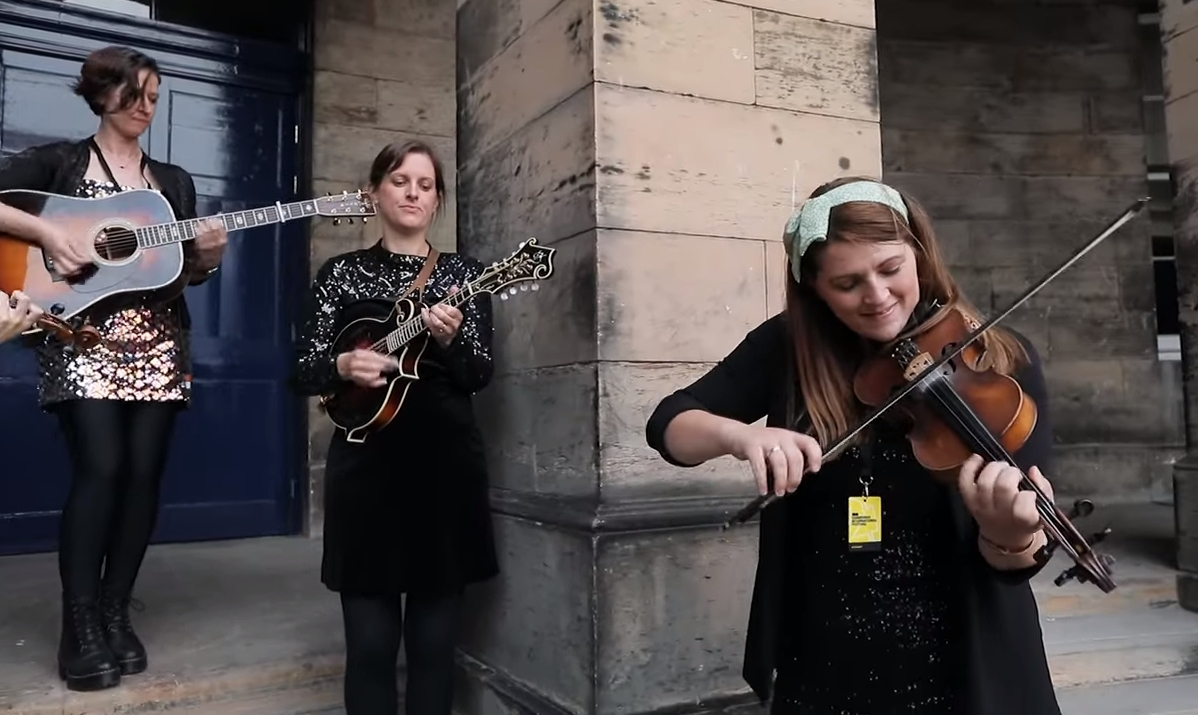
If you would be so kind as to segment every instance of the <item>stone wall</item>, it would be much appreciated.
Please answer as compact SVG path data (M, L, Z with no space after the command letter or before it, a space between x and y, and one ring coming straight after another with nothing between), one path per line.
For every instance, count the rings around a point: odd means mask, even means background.
M440 250L451 251L456 249L456 168L455 33L453 0L317 0L314 45L314 82L312 193L319 195L364 187L371 163L380 148L393 141L417 138L428 142L440 155L446 174L448 195L430 239ZM322 496L324 460L332 425L311 400L309 412L309 457L310 481L307 529L310 534L320 534L323 520ZM320 221L312 223L310 262L313 274L329 257L373 242L379 235L371 222L357 228Z
M792 2L777 0L656 2L648 0L465 0L458 12L459 241L463 251L488 262L505 256L530 235L557 249L555 275L538 291L495 302L497 373L477 402L490 459L503 576L472 594L473 615L465 639L465 674L459 708L466 712L636 713L744 696L741 660L755 560L756 526L721 534L716 525L755 493L746 467L728 458L691 470L671 468L645 446L644 424L657 401L710 367L781 305L784 258L780 237L794 200L835 175L881 173L872 0Z
M886 179L912 192L932 213L947 254L969 298L983 311L1000 310L1091 238L1137 198L1148 195L1136 7L1132 2L1050 3L1003 1L956 3L945 0L890 0L878 4L879 63L883 157ZM1007 320L1035 342L1045 362L1057 448L1057 465L1052 476L1058 492L1109 500L1168 492L1169 465L1184 441L1179 363L1158 360L1149 222L1142 216L1073 266Z

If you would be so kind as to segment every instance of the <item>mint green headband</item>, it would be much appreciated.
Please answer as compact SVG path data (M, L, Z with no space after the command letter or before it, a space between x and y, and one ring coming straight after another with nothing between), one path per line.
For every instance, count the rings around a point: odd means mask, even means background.
M888 206L908 221L908 211L899 193L894 189L879 182L864 180L842 185L819 196L806 200L788 221L784 235L784 246L791 264L791 270L796 282L800 281L800 259L814 242L826 240L829 227L830 210L846 202L863 201L878 203Z

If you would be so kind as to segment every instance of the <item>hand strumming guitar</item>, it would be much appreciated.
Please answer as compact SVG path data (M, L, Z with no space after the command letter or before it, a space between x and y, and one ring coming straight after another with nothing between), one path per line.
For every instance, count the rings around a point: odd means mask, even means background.
M54 271L63 276L75 275L89 265L93 265L92 250L88 236L84 234L70 235L57 226L39 219L37 223L37 240L52 262Z
M349 380L362 387L375 388L384 386L387 382L381 374L386 371L394 371L399 369L398 361L394 357L377 353L370 350L363 350L359 349L340 354L336 360L337 371L342 378Z

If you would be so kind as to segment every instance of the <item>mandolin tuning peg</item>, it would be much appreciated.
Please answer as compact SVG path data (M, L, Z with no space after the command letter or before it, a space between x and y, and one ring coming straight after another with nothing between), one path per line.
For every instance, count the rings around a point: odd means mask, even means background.
M502 292L501 292L499 296L501 300L506 301L509 297L508 293L506 291Z
M354 222L355 221L351 218L348 218L346 219L347 223L348 223L352 225Z
M521 283L518 289L522 292L527 292L529 289L529 285L526 283Z
M362 219L362 223L365 224L369 221L368 217L363 217Z
M340 218L334 218L332 222L334 226L336 226L340 224L341 220Z
M539 282L535 282L531 283L530 289L535 292L539 290Z

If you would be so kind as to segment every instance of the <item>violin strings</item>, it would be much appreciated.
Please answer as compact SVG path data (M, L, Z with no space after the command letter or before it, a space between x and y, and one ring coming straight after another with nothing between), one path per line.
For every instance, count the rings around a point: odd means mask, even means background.
M993 458L1001 458L1016 467L1013 459L993 436L987 427L977 419L957 392L941 378L932 380L928 391L965 432ZM1066 537L1066 530L1057 517L1057 511L1048 503L1047 496L1021 471L1021 485L1027 485L1036 495L1036 508L1042 523L1050 532L1055 541L1075 560L1080 557L1080 552Z

